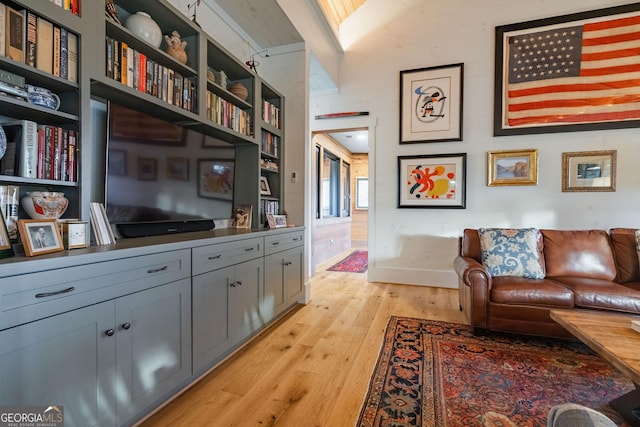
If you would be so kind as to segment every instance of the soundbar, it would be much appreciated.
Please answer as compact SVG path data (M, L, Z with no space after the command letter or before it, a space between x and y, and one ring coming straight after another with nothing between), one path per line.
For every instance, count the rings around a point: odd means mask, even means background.
M205 231L210 230L215 228L215 224L213 220L205 220L166 221L158 222L118 223L116 227L121 236L126 238L154 236L159 235L182 233L186 232Z

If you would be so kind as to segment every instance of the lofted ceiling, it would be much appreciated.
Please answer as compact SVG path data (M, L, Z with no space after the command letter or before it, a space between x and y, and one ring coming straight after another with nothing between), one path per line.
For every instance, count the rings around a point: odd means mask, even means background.
M320 6L324 14L331 25L337 27L349 17L356 10L365 3L366 0L315 0Z

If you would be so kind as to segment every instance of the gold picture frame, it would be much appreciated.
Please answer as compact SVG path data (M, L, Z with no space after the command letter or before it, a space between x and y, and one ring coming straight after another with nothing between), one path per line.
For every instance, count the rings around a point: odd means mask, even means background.
M538 185L538 152L535 148L525 150L512 150L490 151L487 155L487 186L513 186L534 185Z
M616 187L616 170L617 150L603 150L601 151L568 152L562 153L562 192L614 192Z
M17 224L23 246L27 256L32 256L55 252L64 250L64 247L56 219L20 219Z

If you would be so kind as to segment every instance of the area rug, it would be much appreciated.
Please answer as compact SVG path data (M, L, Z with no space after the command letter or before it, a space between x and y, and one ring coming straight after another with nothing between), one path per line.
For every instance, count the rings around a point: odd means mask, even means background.
M368 265L368 251L362 251L356 250L349 255L341 261L328 268L328 270L333 271L347 272L358 273L363 273L367 271Z
M390 317L381 350L357 424L358 427L388 426L456 427L461 426L546 426L547 413L556 404L572 402L596 409L606 414L619 425L626 426L621 417L606 403L633 389L633 384L613 367L579 342L536 338L506 334L473 335L469 326L451 323L399 317Z

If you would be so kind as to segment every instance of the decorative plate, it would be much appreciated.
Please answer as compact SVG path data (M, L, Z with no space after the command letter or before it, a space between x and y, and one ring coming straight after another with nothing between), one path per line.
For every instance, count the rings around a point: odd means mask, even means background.
M5 155L7 147L7 142L6 135L1 125L0 127L0 159Z

